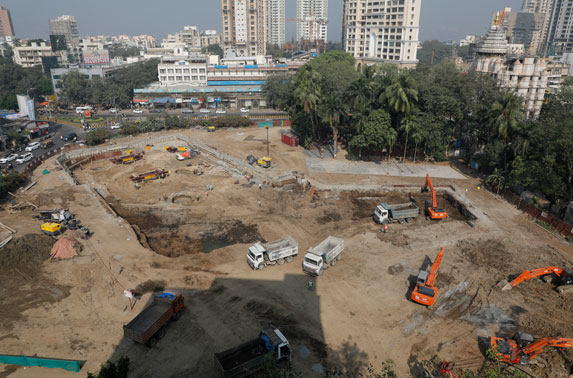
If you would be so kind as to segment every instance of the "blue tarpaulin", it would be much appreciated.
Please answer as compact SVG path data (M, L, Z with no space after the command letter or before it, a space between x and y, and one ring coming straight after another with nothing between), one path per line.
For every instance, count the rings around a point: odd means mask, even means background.
M273 345L272 345L269 337L263 334L260 338L264 342L267 349L267 350L272 351L274 349Z
M171 293L166 292L161 294L157 297L162 298L169 298L171 300L175 298L175 295Z
M170 98L169 99L169 103L176 103L176 99Z
M86 361L75 360L53 359L37 357L29 357L24 355L20 356L10 355L0 355L0 363L3 364L24 366L33 367L60 368L69 371L76 372L80 372L81 368Z

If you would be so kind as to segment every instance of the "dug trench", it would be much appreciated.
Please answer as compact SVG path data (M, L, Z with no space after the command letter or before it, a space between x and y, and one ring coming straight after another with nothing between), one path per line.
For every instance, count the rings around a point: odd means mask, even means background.
M174 258L186 255L193 255L203 253L209 253L215 250L238 243L253 243L259 241L265 242L264 238L260 235L256 224L245 224L240 220L232 220L210 221L203 218L193 218L193 212L187 209L175 210L168 210L148 209L122 205L118 201L108 198L106 199L117 213L129 223L135 231L142 246L166 257Z

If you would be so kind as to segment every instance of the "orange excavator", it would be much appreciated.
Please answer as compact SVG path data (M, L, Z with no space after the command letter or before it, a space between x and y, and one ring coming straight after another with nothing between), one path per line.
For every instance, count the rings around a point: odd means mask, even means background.
M543 351L544 347L550 347L569 348L573 347L573 339L569 338L553 337L545 338L534 340L531 335L523 333L519 333L512 339L493 337L490 338L490 348L496 351L499 360L508 363L525 365L536 356Z
M501 290L511 290L515 286L524 281L536 277L553 274L558 277L553 280L557 287L557 291L561 294L568 292L573 292L573 270L567 270L554 266L550 266L529 271L525 271L503 286Z
M428 306L432 306L437 296L439 290L434 284L442 259L444 248L442 247L433 264L430 273L424 270L419 271L416 285L411 295L411 300L418 303Z
M427 174L425 183L422 188L422 192L426 192L431 189L432 196L432 200L425 200L425 209L426 215L430 217L430 219L439 220L447 218L447 212L443 209L438 207L436 197L436 193L434 187L430 178L429 174Z

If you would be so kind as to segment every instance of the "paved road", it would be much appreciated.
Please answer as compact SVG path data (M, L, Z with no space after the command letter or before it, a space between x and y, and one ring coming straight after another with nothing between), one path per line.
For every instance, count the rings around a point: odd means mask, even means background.
M54 149L62 147L68 143L74 143L72 142L66 142L61 140L60 136L65 134L74 133L78 134L78 140L83 139L84 132L79 128L67 125L57 124L50 126L48 133L53 136L51 138L54 142L54 146L49 149ZM21 172L28 166L29 162L23 164L17 165L14 160L12 163L16 171ZM40 156L48 150L40 148L30 152L36 157ZM35 138L30 142L40 141L41 138ZM22 148L22 151L16 153L20 155L26 153ZM0 164L0 169L5 167L9 164ZM12 152L5 152L2 156L10 154Z

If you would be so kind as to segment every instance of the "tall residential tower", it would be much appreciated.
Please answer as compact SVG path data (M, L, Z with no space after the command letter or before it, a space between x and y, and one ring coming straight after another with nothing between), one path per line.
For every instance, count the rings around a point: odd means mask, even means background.
M386 62L394 63L404 68L414 68L418 62L417 54L420 12L422 0L343 0L343 49L356 58L358 64L368 65Z
M232 50L236 51L237 56L249 56L264 55L266 51L266 34L265 0L221 0L223 39L223 43L225 52Z
M297 40L318 41L327 42L327 32L328 10L328 0L297 0L297 29L296 36Z
M285 31L285 0L266 0L266 40L269 44L281 46L285 43L286 38Z
M9 10L5 8L0 6L0 37L7 37L14 36L14 29Z

